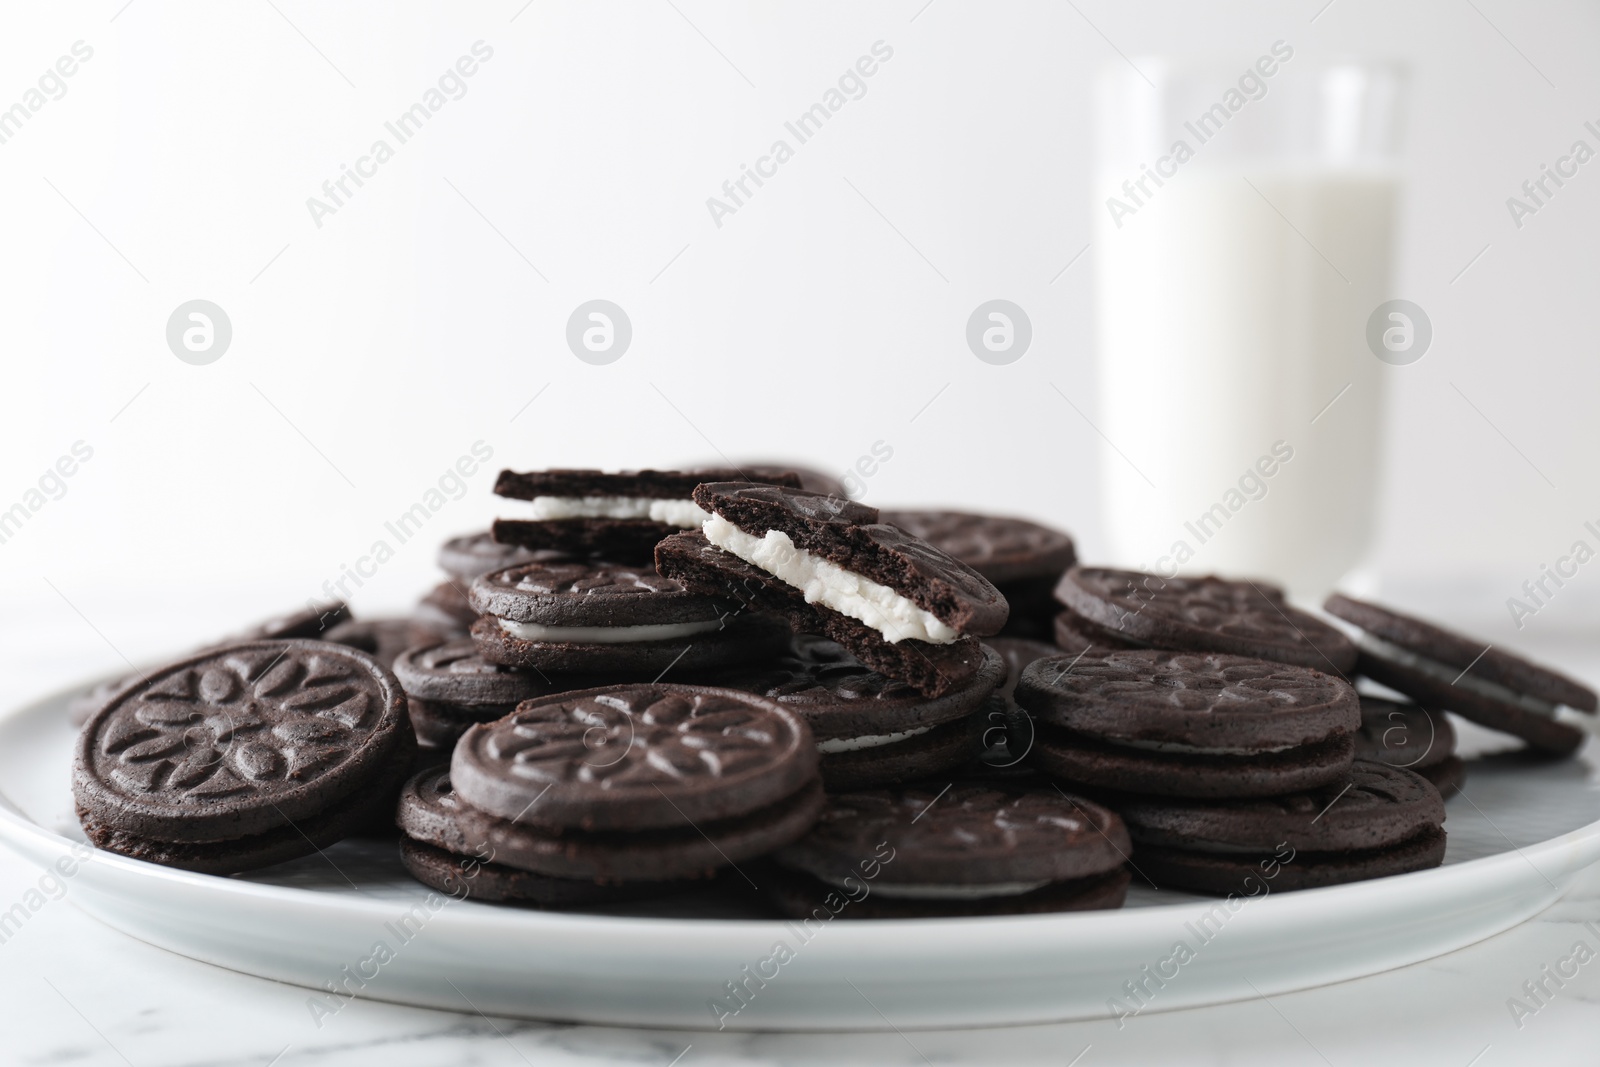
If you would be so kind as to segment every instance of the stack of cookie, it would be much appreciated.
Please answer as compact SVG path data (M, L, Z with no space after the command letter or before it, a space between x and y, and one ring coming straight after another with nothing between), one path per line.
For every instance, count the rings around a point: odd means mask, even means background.
M1161 884L1203 892L1257 895L1261 886L1283 890L1413 870L1442 863L1444 810L1436 788L1410 770L1355 760L1363 720L1360 700L1349 681L1357 649L1339 630L1289 605L1280 590L1264 583L1206 578L1173 578L1100 568L1075 567L1062 577L1056 593L1064 608L1055 625L1064 653L1034 662L1022 673L1015 700L1030 715L1028 763L1035 768L1101 798L1126 819L1135 847L1134 863Z
M202 872L225 874L249 870L310 854L349 835L388 821L397 789L412 770L414 743L401 690L385 666L366 653L318 640L264 640L231 644L157 669L124 687L92 716L77 737L72 788L80 823L96 847L147 861Z
M661 683L613 686L526 700L500 721L472 726L456 745L449 769L425 770L406 785L398 810L403 863L417 879L453 895L554 907L660 893L761 856L800 838L813 825L824 803L815 748L805 721L771 700L725 689Z

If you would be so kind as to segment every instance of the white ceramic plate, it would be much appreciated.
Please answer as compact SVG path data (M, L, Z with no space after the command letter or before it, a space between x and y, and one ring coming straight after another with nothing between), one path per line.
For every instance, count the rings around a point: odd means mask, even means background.
M1375 973L1447 952L1511 927L1556 901L1579 871L1600 859L1600 791L1591 742L1581 760L1535 765L1505 754L1473 761L1465 794L1450 801L1448 858L1439 869L1362 883L1249 899L1232 912L1209 900L1136 888L1123 911L975 919L829 922L805 939L797 925L768 920L712 918L704 900L665 901L647 915L554 913L452 901L432 912L417 908L427 891L404 875L389 843L347 841L316 857L237 879L196 875L98 852L68 880L68 895L81 909L129 935L192 958L308 988L308 1011L337 1012L342 1000L314 992L331 984L367 997L432 1007L552 1020L729 1029L874 1029L1006 1024L1095 1017L1139 1006L1124 984L1143 984L1145 1011L1168 1010L1278 993ZM83 838L73 816L69 782L72 731L63 709L70 692L16 710L0 719L0 840L42 867L54 863ZM728 982L746 982L747 1006L728 999ZM1468 726L1463 752L1488 736Z

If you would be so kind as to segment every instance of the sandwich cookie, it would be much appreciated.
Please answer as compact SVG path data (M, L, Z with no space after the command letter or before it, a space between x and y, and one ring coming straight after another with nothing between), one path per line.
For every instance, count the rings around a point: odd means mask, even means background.
M810 635L796 635L789 653L768 664L730 670L716 675L714 684L766 696L801 716L808 724L818 747L823 785L834 792L918 779L961 764L976 755L986 723L978 712L1005 674L1001 655L988 649L982 665L966 686L938 698L926 698L907 684L870 670L833 641Z
M299 640L252 642L204 652L155 671L116 694L85 724L75 748L73 788L79 819L96 847L152 862L208 873L238 873L310 854L389 815L396 790L409 774L415 744L399 684L383 666L365 653L329 643Z
M489 855L499 864L550 877L608 882L667 881L709 876L715 869L761 855L800 837L816 819L823 802L814 741L802 719L771 700L732 690L665 683L615 686L531 699L503 720L472 726L456 745L449 776L460 803L455 814L434 824L406 823L408 836L459 856Z
M1033 718L1036 734L1027 761L1037 769L1085 787L1172 796L1253 797L1291 793L1343 779L1349 773L1360 716L1358 697L1350 684L1312 669L1240 657L1145 650L1122 650L1039 659L1023 670L1015 700Z
M380 618L376 619L350 619L328 630L323 636L324 640L358 649L371 655L385 666L393 669L396 658L409 647L420 640L427 640L434 636L430 630L409 618Z
M1411 770L1429 779L1446 799L1458 792L1465 779L1466 769L1464 761L1455 755L1456 736L1446 713L1428 711L1419 705L1392 701L1363 694L1360 698L1362 725L1355 737L1355 759Z
M420 745L426 748L448 749L474 723L493 721L512 712L521 700L566 689L590 688L605 683L590 676L560 675L543 679L535 673L515 670L485 661L471 638L458 638L411 647L397 658L393 669L408 697L409 715ZM572 683L564 686L554 679Z
M612 473L590 470L559 469L537 472L501 471L493 491L499 496L530 501L532 515L527 519L496 519L491 532L498 543L632 563L649 561L655 543L680 530L700 528L707 516L691 497L695 487L703 481L749 481L753 478L735 470L688 472L646 470ZM759 480L798 488L801 480L791 472L772 472Z
M1594 715L1597 709L1597 693L1570 678L1505 651L1407 615L1373 604L1336 594L1325 601L1324 610L1354 627L1360 654L1359 673L1430 708L1451 711L1487 727L1521 738L1532 748L1556 756L1570 755L1585 741L1585 730L1556 720L1561 706Z
M1138 869L1159 884L1208 894L1257 896L1266 891L1303 889L1374 878L1439 866L1445 853L1444 805L1435 787L1413 771L1359 761L1342 780L1310 791L1269 799L1193 801L1140 797L1108 800L1126 822L1135 842Z
M771 884L775 904L792 917L803 918L819 913L858 918L910 918L1032 913L1121 907L1130 878L1123 864L1130 851L1129 835L1118 815L1099 805L1053 789L960 782L833 795L813 830L772 857L791 876Z
M1072 626L1092 639L1101 634L1138 647L1247 656L1307 667L1346 677L1354 669L1356 648L1339 630L1288 604L1278 588L1262 583L1213 577L1169 578L1133 571L1076 566L1065 574L1056 587L1056 598L1067 608Z
M971 773L986 778L996 776L1015 777L1034 773L1023 763L1034 742L1033 720L1015 704L1015 691L1024 670L1033 662L1058 655L1060 649L1039 641L1015 637L999 636L986 639L984 645L999 654L1005 666L1005 677L1000 686L986 701L982 710L984 718L983 749Z
M930 698L966 687L985 659L976 638L997 633L1006 621L1007 603L993 585L969 568L899 528L879 523L876 508L805 491L744 483L707 483L696 488L694 499L709 515L701 532L674 535L656 547L657 570L700 592L733 597L750 608L784 615L796 632L817 634L836 641L870 669L903 681Z
M1076 562L1075 545L1068 534L1028 520L955 511L930 510L926 511L883 511L882 521L901 528L964 563L995 585L1007 600L1010 610L1005 634L1048 639L1057 609L1052 592L1061 574Z
M484 575L473 583L469 600L481 616L470 630L482 657L490 663L551 673L605 673L624 678L653 678L669 668L686 671L769 658L784 650L790 629L777 617L738 610L732 603L687 590L680 582L660 576L648 567L598 561L526 563Z
M483 818L465 808L450 786L448 768L431 768L416 775L402 787L395 820L403 834L400 844L401 863L417 881L460 899L527 904L544 908L563 908L635 898L667 890L663 884L650 882L606 883L576 878L553 878L496 862L486 836L465 856L425 842L445 840L458 845L467 844L460 822Z

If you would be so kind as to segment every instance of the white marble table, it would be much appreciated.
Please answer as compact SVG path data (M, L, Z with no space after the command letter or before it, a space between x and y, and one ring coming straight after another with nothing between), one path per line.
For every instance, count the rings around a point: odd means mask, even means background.
M0 946L0 1000L6 1025L0 1033L0 1064L280 1064L288 1067L316 1063L403 1065L474 1064L839 1064L913 1065L947 1063L1095 1065L1114 1063L1311 1064L1592 1064L1600 1061L1600 957L1586 965L1534 1014L1515 1021L1506 1003L1544 966L1567 956L1580 938L1600 952L1600 936L1582 924L1600 924L1600 870L1595 870L1564 899L1535 919L1494 938L1430 961L1369 978L1272 998L1203 1009L1141 1015L1119 1030L1111 1020L1013 1029L863 1034L747 1035L549 1025L356 1001L318 1028L306 1006L308 991L216 968L158 950L103 926L73 908L70 895L48 904ZM0 672L0 708L116 664L115 654L86 646L83 621L52 610L40 625L8 626L1 635L16 650ZM38 872L0 851L0 901L17 901L36 881ZM1550 656L1590 681L1600 678L1600 662L1580 644L1552 642ZM134 659L162 653L162 645L122 648Z

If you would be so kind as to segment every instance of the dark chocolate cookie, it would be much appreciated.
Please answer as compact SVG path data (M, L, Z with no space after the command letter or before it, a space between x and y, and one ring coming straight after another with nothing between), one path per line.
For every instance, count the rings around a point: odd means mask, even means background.
M1447 716L1441 712L1431 712L1415 704L1397 702L1361 694L1360 700L1362 724L1355 738L1357 759L1419 771L1440 764L1452 758L1455 748L1455 732Z
M593 470L553 470L522 473L502 470L494 491L503 497L533 501L537 513L533 519L497 519L491 533L497 542L588 557L647 562L654 544L671 533L699 526L706 516L691 501L692 490L702 481L747 480L755 476L729 470L690 472L646 470L611 473ZM786 486L799 487L799 477L791 472L772 472L760 477Z
M871 670L904 681L927 697L940 697L969 685L984 659L978 640L966 636L946 645L911 639L890 643L880 632L849 616L806 601L803 591L708 543L702 533L683 533L665 539L656 548L657 570L682 582L687 588L709 595L731 597L751 610L783 617L795 632L819 635L840 643Z
M1336 594L1324 604L1326 611L1358 628L1359 673L1406 695L1427 707L1452 711L1485 726L1517 736L1536 749L1554 755L1570 755L1585 741L1585 731L1555 719L1559 705L1593 714L1597 708L1597 693L1565 676L1504 651L1390 609Z
M1046 579L1053 584L1076 560L1073 538L1063 532L1027 520L963 512L961 511L883 511L881 521L895 526L927 542L966 565L996 585L1030 579Z
M599 883L592 880L550 877L469 856L461 856L403 836L399 843L400 860L407 872L423 884L455 898L500 903L524 904L547 909L568 908L633 899L661 891L664 885L647 882L619 883Z
M670 667L683 672L776 656L790 635L786 624L774 617L739 611L728 601L690 591L682 584L644 567L598 561L559 563L529 563L484 575L473 583L472 605L484 614L470 630L482 655L492 663L558 673L610 672L620 678L652 677Z
M443 543L438 552L438 563L441 569L459 581L464 589L474 579L484 574L523 563L555 558L558 554L551 553L539 554L518 546L496 542L489 530L455 537Z
M409 732L405 732L375 779L352 794L311 815L259 833L224 841L176 842L155 839L109 825L80 808L77 814L88 838L98 848L148 862L208 874L226 875L251 871L313 854L350 836L392 829L392 814L397 792L414 765L417 747Z
M703 480L712 481L742 480L778 484L788 484L786 480L779 480L781 475L792 474L798 479L798 488L826 495L834 495L842 498L850 496L850 492L840 479L821 470L801 465L772 462L757 462L753 463L738 463L731 472L726 468L709 467L696 472Z
M714 676L715 684L768 697L805 718L823 753L870 745L838 746L828 742L852 742L881 735L912 731L968 717L1004 678L1005 665L999 653L986 649L981 667L967 686L938 698L926 698L907 684L870 669L835 642L811 635L798 635L784 655L768 663L731 668Z
M1240 655L1300 665L1347 677L1355 666L1356 648L1342 633L1320 620L1288 605L1274 587L1213 577L1167 578L1141 572L1076 566L1061 577L1055 596L1077 617L1132 644L1153 648Z
M86 724L77 741L72 785L79 810L101 827L160 841L187 843L227 841L264 833L323 812L382 778L410 733L402 690L391 674L369 655L335 644L307 641L259 641L208 651L157 670L117 694Z
M1347 682L1308 668L1241 657L1144 650L1056 654L1028 665L1017 687L1016 702L1034 718L1037 733L1028 759L1039 769L1090 787L1183 796L1263 796L1309 788L1342 777L1353 754L1352 734L1360 725L1359 699Z
M1415 769L1417 773L1429 780L1438 790L1444 799L1448 799L1460 792L1465 782L1467 770L1465 761L1458 757L1452 756L1439 763Z
M1066 652L1074 654L1087 651L1105 651L1115 649L1129 649L1143 647L1097 627L1071 612L1062 610L1053 619L1052 633L1056 646Z
M984 576L934 546L897 528L880 522L876 509L856 503L782 487L733 482L705 483L695 489L694 500L703 509L745 535L760 540L775 531L796 548L897 594L957 633L979 637L999 633L1009 611L1003 597ZM878 625L902 631L890 640L918 636L910 631L910 621L886 615ZM714 542L713 523L707 523L706 536Z
M834 791L911 781L955 766L974 755L979 740L975 713L1004 674L1000 655L988 650L985 663L967 686L939 698L927 698L905 683L887 677L863 665L835 642L809 635L797 635L787 655L767 664L733 669L713 676L710 683L770 697L800 714L809 723L821 754L821 770L825 787Z
M1120 870L1132 847L1120 818L1102 806L1047 788L1009 787L976 783L958 783L941 788L935 785L834 795L811 833L773 855L776 862L863 902L876 902L884 914L972 914L979 901L987 914L1030 909L1040 891L1104 877ZM1076 893L1067 893L1060 902L1069 906Z
M1443 858L1445 810L1438 790L1412 771L1359 761L1341 782L1282 797L1235 800L1200 801L1142 797L1113 798L1108 801L1124 818L1137 846L1140 869L1158 882L1205 892L1242 892L1241 879L1256 874L1262 859L1273 857L1282 867L1268 880L1272 889L1306 888L1436 866Z
M412 614L418 625L442 636L463 635L479 615L471 606L468 596L470 579L450 578L434 587L417 604Z
M514 670L483 660L471 638L458 638L414 646L400 655L394 663L394 673L409 696L456 705L515 704L525 699L553 691L536 674Z
M997 636L985 640L984 644L1000 654L1006 668L1006 676L1001 685L986 702L982 712L984 722L983 747L979 757L981 765L971 769L988 777L999 771L1010 775L1030 773L1021 765L1032 746L1035 733L1031 719L1015 704L1015 691L1023 670L1035 661L1057 655L1059 651L1054 645L1019 637Z
M349 606L340 600L321 605L310 605L264 621L239 634L228 637L210 647L217 648L258 640L282 640L308 638L323 639L330 630L352 618Z
M801 718L772 700L727 689L666 684L635 684L543 697L523 702L514 714L495 723L472 727L457 746L452 762L452 779L465 802L499 818L542 827L633 831L719 820L743 815L792 795L817 775L817 753L811 733Z
M418 627L414 620L407 618L380 618L372 619L348 620L328 630L323 636L323 640L361 650L371 655L387 667L392 668L396 658L419 638L428 636L426 631Z
M402 794L396 820L406 836L457 855L490 857L495 863L556 878L606 882L660 882L707 877L720 868L760 856L801 836L815 821L825 803L819 782L811 776L794 792L764 806L727 818L691 823L681 816L675 824L662 827L589 831L532 826L484 813L452 789L450 773L433 772L420 775Z

